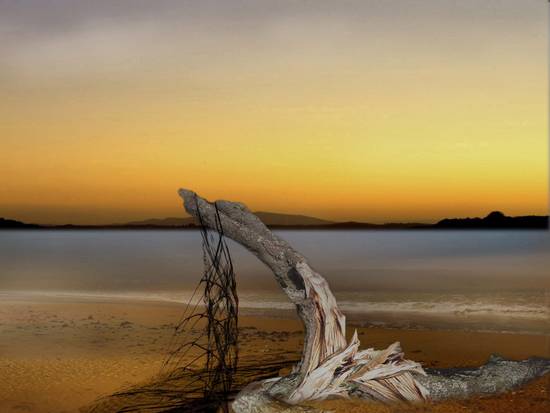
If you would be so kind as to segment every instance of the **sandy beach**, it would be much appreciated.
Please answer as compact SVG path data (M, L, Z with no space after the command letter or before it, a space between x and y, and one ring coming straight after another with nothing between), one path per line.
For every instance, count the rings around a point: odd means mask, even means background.
M100 397L149 379L159 372L176 324L182 314L183 306L173 303L71 299L66 297L62 299L8 299L0 303L0 412L74 412ZM399 340L408 358L419 361L427 367L472 366L484 363L491 353L498 353L509 358L520 359L532 356L550 356L550 336L539 335L396 329L360 327L358 331L362 346L381 348ZM520 389L497 396L415 406L386 406L355 401L329 400L312 405L337 412L480 412L550 412L550 381L547 377L532 382ZM299 321L285 313L278 318L265 314L260 316L244 312L239 321L241 330L241 355L254 353L258 357L276 354L293 359L298 356L302 345L301 327ZM351 326L347 334L354 332Z

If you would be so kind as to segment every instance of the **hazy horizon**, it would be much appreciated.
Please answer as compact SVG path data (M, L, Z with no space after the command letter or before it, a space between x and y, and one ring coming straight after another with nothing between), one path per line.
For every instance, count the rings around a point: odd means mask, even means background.
M547 315L549 279L547 273L550 257L547 252L550 242L548 232L472 231L306 231L276 230L277 234L297 248L328 281L341 306L350 316L356 312L376 318L379 310L416 318L414 314L440 314L444 312L463 329L478 317L489 317L483 324L483 328L498 329L521 329L548 333ZM185 303L202 276L203 266L200 234L189 231L6 231L0 239L0 260L3 264L0 285L0 299L27 299L40 301L49 297L64 300L147 300ZM292 305L278 285L270 270L245 248L232 241L228 241L236 274L241 308L292 309Z
M350 222L374 224L406 224L410 223L427 224L434 224L438 222L442 219L448 219L479 218L484 218L493 212L503 212L505 216L510 216L505 211L497 210L493 211L489 211L478 216L444 216L440 219L435 220L431 219L408 221L378 221L370 220L358 221L342 219L343 220L337 220L316 216L300 214L281 213L277 211L252 211L256 214L276 214L284 216L302 217L306 219L315 219L321 221L325 221L329 223L345 223ZM87 223L69 222L57 222L53 223L49 222L37 222L19 221L27 224L33 224L45 226L68 225L108 225L124 225L137 222L145 221L171 219L191 219L191 216L184 212L178 216L148 216L132 220L124 221L108 222L91 224ZM9 219L13 219L12 217L0 216L0 218ZM301 224L284 224L287 225L312 225L310 224ZM544 216L548 216L548 212L540 215Z

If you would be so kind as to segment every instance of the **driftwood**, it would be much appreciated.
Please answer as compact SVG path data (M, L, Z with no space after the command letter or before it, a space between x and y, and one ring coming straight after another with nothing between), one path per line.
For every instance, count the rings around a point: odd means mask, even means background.
M295 305L305 328L305 338L301 361L295 367L290 375L251 384L241 391L232 406L236 412L305 411L309 409L297 406L302 402L333 397L358 397L386 402L402 401L419 402L430 399L437 400L452 397L464 397L475 394L501 392L544 374L550 370L550 360L532 359L519 362L492 358L486 365L476 369L453 369L424 371L419 363L405 359L399 344L395 343L384 350L378 351L372 349L360 350L356 331L348 344L345 334L345 320L325 279L310 267L305 257L295 250L285 241L272 232L252 213L243 204L221 200L211 203L189 190L179 189L179 195L183 198L185 210L195 218L201 217L202 224L215 230L218 218L223 228L224 235L243 245L271 269L284 292Z

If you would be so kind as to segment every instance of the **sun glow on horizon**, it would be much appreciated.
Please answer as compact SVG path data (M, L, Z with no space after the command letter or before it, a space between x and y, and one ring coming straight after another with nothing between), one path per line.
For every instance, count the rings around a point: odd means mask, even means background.
M59 1L49 9L32 0L0 5L0 22L5 40L0 47L0 83L5 97L0 103L2 147L0 154L0 216L37 223L114 223L146 218L184 215L176 189L187 186L210 199L237 199L255 210L312 215L335 220L432 222L449 216L480 216L499 209L509 215L548 214L547 3L535 0L484 2L475 1L397 2L360 1L338 2L275 2L119 2L98 1L92 9L84 2Z

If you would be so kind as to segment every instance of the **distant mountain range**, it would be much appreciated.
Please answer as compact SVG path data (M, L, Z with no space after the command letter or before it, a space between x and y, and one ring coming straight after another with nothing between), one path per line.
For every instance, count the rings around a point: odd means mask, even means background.
M358 222L337 222L301 215L283 214L259 211L255 213L269 228L302 229L360 229L383 230L410 229L430 229L434 230L457 229L463 230L474 229L549 229L549 216L527 216L509 217L498 211L492 212L484 218L461 218L443 219L435 224L415 223L397 223L377 224ZM8 219L0 218L0 229L194 229L198 225L192 217L170 217L150 219L119 224L105 225L61 225L51 226L30 224Z
M335 224L335 222L307 216L301 215L293 215L259 211L253 213L257 216L268 226L273 227L282 226L322 226ZM173 217L168 218L158 219L150 219L146 220L129 222L121 225L122 226L155 226L166 227L183 226L198 225L194 218L190 217L185 218Z

